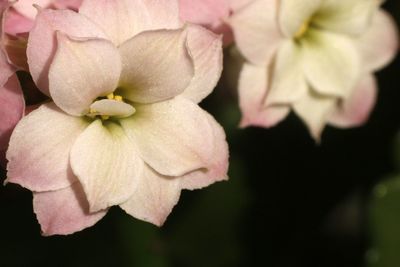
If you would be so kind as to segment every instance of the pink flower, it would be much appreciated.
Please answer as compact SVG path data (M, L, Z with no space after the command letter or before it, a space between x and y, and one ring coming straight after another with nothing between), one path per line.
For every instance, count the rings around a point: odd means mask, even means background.
M375 102L377 85L373 73L389 63L398 50L397 30L394 23L388 14L379 9L379 0L307 0L303 1L293 0L258 0L248 5L229 20L235 34L236 45L246 60L240 74L239 85L240 106L243 114L241 126L253 125L267 127L271 127L286 117L292 109L307 125L312 136L318 141L326 123L339 127L352 127L360 125L366 121Z
M234 13L238 11L253 0L179 0L180 8L180 15L183 21L185 21L204 26L218 34L223 34L223 40L225 45L230 45L233 41L233 35L232 31L230 27L225 21Z
M205 97L212 91L218 80L222 69L222 47L220 38L199 26L181 26L177 1L167 0L152 1L146 0L84 0L78 13L68 10L41 9L30 33L27 50L29 69L38 87L54 101L43 105L22 119L14 130L7 153L8 165L8 182L17 183L33 191L33 206L44 235L67 234L89 227L102 218L111 206L118 205L130 215L161 226L179 198L181 190L202 188L215 182L227 179L228 151L223 130L214 119L197 105Z

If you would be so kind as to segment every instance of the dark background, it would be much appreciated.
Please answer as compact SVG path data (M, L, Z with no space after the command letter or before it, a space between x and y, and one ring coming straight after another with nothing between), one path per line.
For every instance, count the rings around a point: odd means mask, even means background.
M393 207L389 212L378 205L377 210L390 213L389 219L393 229L388 229L384 215L379 214L371 220L371 206L377 207L371 193L379 182L396 172L395 151L396 136L400 128L400 62L397 58L391 65L377 74L380 88L378 102L368 123L359 129L341 130L328 127L323 133L321 145L316 145L299 119L292 115L273 129L249 128L242 131L236 127L240 117L235 94L221 83L216 90L202 105L213 114L226 130L231 151L230 168L230 181L216 184L200 191L184 191L180 201L162 228L158 228L130 217L118 208L113 208L106 217L93 227L70 236L42 237L32 208L31 193L15 185L0 186L0 266L173 266L216 267L222 266L321 267L351 267L366 266L395 267L400 266L400 254L389 263L384 263L375 249L380 227L390 233L393 243L384 247L400 252L400 222L392 218L400 217L400 191L393 193L393 199L382 207ZM389 1L384 6L400 23L400 2ZM1 169L0 177L6 177Z

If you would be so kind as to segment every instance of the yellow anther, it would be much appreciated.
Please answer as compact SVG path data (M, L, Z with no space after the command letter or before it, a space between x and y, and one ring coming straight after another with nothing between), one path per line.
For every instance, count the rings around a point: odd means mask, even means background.
M121 101L122 103L123 99L122 96L118 95L115 95L114 98L114 100L119 101Z
M111 116L105 115L101 115L101 119L104 120L108 120L110 117Z
M309 28L311 21L311 19L307 19L307 20L303 22L303 23L299 28L295 35L294 36L295 39L299 39L300 38L306 33Z
M114 99L114 95L115 94L111 93L107 95L107 99L112 100Z
M91 114L98 112L94 109L92 108L91 108L89 110L90 115Z

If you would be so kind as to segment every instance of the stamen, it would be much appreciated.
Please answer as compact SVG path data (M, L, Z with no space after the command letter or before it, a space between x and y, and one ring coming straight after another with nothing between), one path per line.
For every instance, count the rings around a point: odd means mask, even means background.
M303 22L303 23L298 30L294 36L295 39L299 39L299 38L303 37L303 36L307 31L310 25L311 21L311 19L307 19L307 20Z
M119 95L115 95L114 98L114 100L122 102L123 101L123 97Z
M111 116L105 115L101 115L101 119L104 120L108 120L110 117Z
M112 100L114 99L114 95L115 94L111 93L107 95L107 99Z

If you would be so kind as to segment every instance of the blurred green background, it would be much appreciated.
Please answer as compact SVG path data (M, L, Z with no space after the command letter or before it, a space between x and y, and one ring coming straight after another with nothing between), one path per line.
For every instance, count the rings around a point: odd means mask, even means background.
M400 60L398 59L378 74L380 88L378 103L368 123L364 126L356 129L340 130L328 127L323 134L321 146L316 145L309 136L305 127L293 114L273 129L250 128L243 130L236 128L240 118L235 92L222 82L202 106L214 115L226 130L231 151L230 166L230 181L219 183L202 190L183 193L180 201L162 228L158 228L130 217L117 208L113 208L106 217L93 227L70 236L42 237L32 209L31 192L14 185L0 186L0 266L118 266L181 267L260 266L295 267L299 266L344 267L370 266L375 267L400 267L400 144L398 132L400 128ZM400 2L392 0L386 2L385 7L400 23ZM1 169L0 176L4 180L5 174Z

